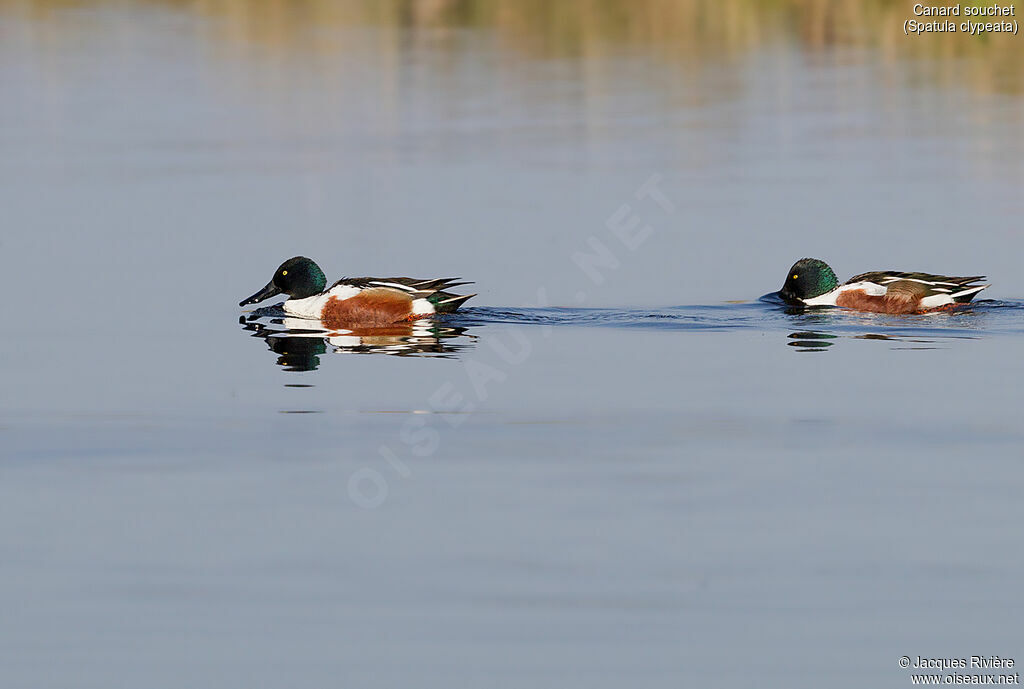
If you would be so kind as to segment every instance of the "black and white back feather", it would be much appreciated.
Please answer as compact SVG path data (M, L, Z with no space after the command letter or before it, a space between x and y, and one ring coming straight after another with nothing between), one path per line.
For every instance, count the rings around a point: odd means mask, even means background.
M466 301L477 294L463 295L455 294L446 290L473 283L469 281L463 281L457 277L426 279L420 279L405 277L376 278L372 277L357 277L355 278L343 278L332 285L332 288L341 285L353 286L360 289L375 288L388 288L402 291L417 299L427 299L433 304L438 313L449 313L455 311Z
M850 285L857 283L870 283L885 288L895 283L916 283L922 286L921 295L926 298L947 295L953 302L960 303L970 302L977 293L989 286L988 284L979 284L986 276L946 276L917 272L881 271L874 271L856 275L843 284Z

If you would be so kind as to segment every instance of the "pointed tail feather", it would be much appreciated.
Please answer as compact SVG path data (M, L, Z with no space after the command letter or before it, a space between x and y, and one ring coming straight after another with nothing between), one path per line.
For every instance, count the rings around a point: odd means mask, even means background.
M434 305L437 313L450 313L454 312L468 300L477 294L463 295L458 295L442 292L437 292L429 298Z
M435 287L446 290L456 287L472 284L474 284L470 281L464 281L450 282L451 279L444 279L446 280Z
M468 281L462 281L457 277L449 277L447 278L441 278L422 280L414 283L410 282L410 286L414 287L420 291L436 291L448 289L455 287L472 283Z
M990 286L988 283L984 285L976 286L950 295L954 302L959 303L968 303L981 291Z

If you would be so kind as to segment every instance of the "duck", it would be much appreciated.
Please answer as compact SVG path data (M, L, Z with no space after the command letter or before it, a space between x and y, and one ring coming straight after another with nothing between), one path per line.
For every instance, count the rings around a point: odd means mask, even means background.
M939 310L948 310L968 303L990 284L979 284L986 276L957 277L918 272L874 271L859 274L840 284L832 268L822 260L804 257L792 265L778 296L789 304L800 306L831 306L869 312L892 314L916 314Z
M325 274L319 266L308 257L296 256L285 261L277 268L270 283L254 294L238 303L240 307L258 303L282 293L289 297L282 305L287 315L299 318L319 320L329 328L342 328L353 325L364 327L383 327L455 311L476 294L460 295L445 291L451 288L472 283L460 282L460 278L417 279L404 277L376 278L371 277L343 278L327 288Z

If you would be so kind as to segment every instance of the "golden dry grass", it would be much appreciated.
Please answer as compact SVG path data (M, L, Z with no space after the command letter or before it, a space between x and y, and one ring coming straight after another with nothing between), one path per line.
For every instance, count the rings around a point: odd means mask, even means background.
M13 12L43 21L72 6L159 5L217 20L208 35L231 46L230 50L307 51L329 54L343 44L331 32L369 25L396 32L409 27L429 28L443 38L445 31L468 27L489 30L502 49L524 57L597 59L626 50L651 50L662 59L680 61L737 57L776 46L799 45L805 51L822 51L838 46L864 50L862 54L889 63L912 61L928 65L928 78L978 91L1020 93L1024 88L1024 38L1001 34L978 37L956 32L908 37L903 34L903 21L911 16L910 0L194 0L112 0L86 3L73 0L0 0L0 12ZM399 50L400 41L385 39L381 49Z

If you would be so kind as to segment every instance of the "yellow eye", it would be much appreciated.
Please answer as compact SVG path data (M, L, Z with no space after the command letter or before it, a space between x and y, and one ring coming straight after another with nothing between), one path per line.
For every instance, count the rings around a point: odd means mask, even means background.
M792 277L794 279L798 279L798 274L793 274Z
M288 271L287 270L283 270L281 274L282 276L286 276L288 273Z

